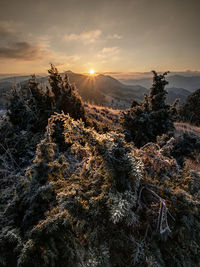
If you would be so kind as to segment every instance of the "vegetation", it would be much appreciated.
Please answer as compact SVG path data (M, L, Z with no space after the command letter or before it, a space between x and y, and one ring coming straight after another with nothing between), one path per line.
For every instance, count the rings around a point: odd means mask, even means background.
M179 120L184 122L188 122L194 125L199 126L200 126L200 115L199 117L200 111L200 89L199 89L195 91L195 92L188 96L185 103L180 106L179 111Z
M150 94L141 105L133 104L130 110L124 113L124 119L130 128L117 128L117 115L105 108L96 108L99 114L95 117L95 108L88 105L86 109L76 91L70 84L67 78L62 80L55 67L51 66L50 72L50 88L41 89L33 76L28 87L19 92L14 88L8 109L8 116L2 117L0 136L1 145L0 168L0 266L18 267L89 266L103 267L148 266L196 266L200 264L199 258L200 220L199 216L200 208L199 174L186 168L172 154L182 149L181 137L169 139L167 135L174 129L171 116L174 111L172 107L165 105L165 74L157 75L154 71L154 82ZM128 118L132 118L130 114L138 114L135 120L141 128L138 117L145 118L144 129L144 143L141 139L136 144L139 148L143 143L147 145L137 149L133 141L127 142L127 131L134 139L133 123L128 124ZM110 127L116 122L115 128L111 130L100 127L91 123L90 118L102 119L107 116ZM151 127L153 135L149 134L147 126ZM199 140L195 139L194 145L195 149ZM93 113L86 115L86 110ZM161 131L159 126L162 122Z
M168 82L164 79L168 72L167 72L162 75L158 75L154 70L153 73L153 84L150 90L149 96L144 95L144 100L140 105L135 101L132 102L130 109L122 113L122 117L121 122L122 126L127 132L127 134L137 147L140 147L144 145L149 142L156 142L157 136L160 136L164 134L169 134L167 135L172 136L174 128L173 123L173 118L175 111L175 106L177 101L171 106L166 104L166 97L167 91L163 89Z
M66 73L64 79L60 76L57 69L52 64L49 73L49 81L51 88L46 87L46 90L39 88L39 83L37 83L35 75L29 80L29 84L24 86L21 90L17 90L15 87L12 91L11 98L10 102L8 106L8 115L12 123L21 129L27 130L36 131L44 130L47 123L49 117L55 112L60 112L62 111L70 114L72 118L77 119L81 119L84 121L86 121L85 111L80 97L77 93L75 87L70 84Z

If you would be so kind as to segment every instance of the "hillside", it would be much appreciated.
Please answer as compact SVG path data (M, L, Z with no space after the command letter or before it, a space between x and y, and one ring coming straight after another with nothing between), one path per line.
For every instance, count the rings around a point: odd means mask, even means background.
M78 74L70 71L67 71L71 83L75 83L78 89L80 94L84 100L92 103L99 104L106 106L110 106L116 108L127 108L130 104L130 98L138 101L142 101L143 93L147 93L148 91L147 89L141 86L126 86L110 76L102 75L94 75L96 76ZM24 85L29 77L25 77L13 77L2 79L0 79L0 85L1 99L5 93L10 90L15 82L19 85L21 84ZM44 77L38 77L38 81L44 86L48 85L48 76ZM64 74L61 75L63 78ZM4 102L7 100L5 98Z
M112 77L107 75L97 75L93 76L74 73L71 71L67 71L67 73L71 82L76 84L77 89L84 100L94 104L108 106L114 108L124 109L129 107L132 99L134 99L139 103L143 98L143 93L148 94L148 88L150 88L151 83L151 79L144 80L134 80L133 85L124 84ZM28 82L28 79L32 76L15 76L17 77L12 77L0 79L0 105L4 106L7 101L6 94L12 88L13 84L23 85ZM178 97L180 100L180 104L182 104L190 93L188 90L182 88L174 87L172 89L173 81L167 89L168 92L167 101L171 105ZM38 76L37 78L41 85L45 87L48 83L48 77L46 76L42 77ZM186 88L188 83L192 87L194 83L190 84L190 80L186 82L185 86ZM123 82L130 84L125 80ZM62 78L65 74L61 74Z
M130 103L130 97L134 98L138 101L141 101L143 92L147 93L147 89L140 86L126 86L110 76L104 75L98 75L94 76L77 74L69 71L67 73L71 82L76 84L80 94L86 102L88 101L106 106L111 106L117 108L122 108L127 107Z
M29 82L29 86L21 90L14 89L8 105L7 115L2 116L0 122L0 262L2 267L56 267L82 267L172 266L199 266L200 213L199 183L200 173L185 166L185 157L191 160L195 153L200 155L200 138L191 134L183 135L179 132L176 137L173 121L174 106L166 105L165 78L167 74L159 75L153 71L153 84L148 95L138 104L122 112L108 108L84 103L74 86L70 84L68 77L62 77L52 64L49 73L50 87L47 91L40 89L34 75Z
M191 93L187 90L182 88L166 88L167 93L168 92L166 101L171 104L177 99L179 99L179 104L181 104L185 102L187 98Z

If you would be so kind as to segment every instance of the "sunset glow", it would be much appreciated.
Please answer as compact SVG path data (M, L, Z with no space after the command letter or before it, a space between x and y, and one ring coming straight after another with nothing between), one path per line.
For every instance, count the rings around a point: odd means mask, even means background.
M94 69L92 69L89 71L90 75L94 75L95 73Z
M0 5L0 74L8 75L37 73L41 75L45 74L50 62L56 65L61 72L68 70L78 73L87 73L91 78L99 73L110 72L128 73L133 72L148 72L154 69L164 72L166 70L182 72L187 70L200 71L199 54L200 41L199 26L199 20L200 0L185 1L143 0L127 0L125 5L121 0L101 1L88 0L86 1L60 0L57 6L53 0L36 1L31 0L27 1L1 0Z

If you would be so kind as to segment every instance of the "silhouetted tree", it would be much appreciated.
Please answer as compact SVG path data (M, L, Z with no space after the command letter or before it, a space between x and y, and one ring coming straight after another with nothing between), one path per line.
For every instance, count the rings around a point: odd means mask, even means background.
M45 89L39 87L39 84L36 80L36 76L32 74L32 77L27 84L23 85L23 88L20 89L14 88L11 93L10 102L8 106L8 115L10 118L11 122L19 128L25 130L40 131L44 131L47 124L48 118L55 112L59 112L63 111L65 114L69 113L72 118L77 119L81 119L86 123L86 117L83 103L75 87L70 84L67 74L65 75L64 80L58 72L57 68L51 63L51 67L49 71L49 78L50 88L48 87Z
M175 108L176 102L172 106L165 104L167 91L164 89L166 84L169 83L164 79L168 72L163 73L162 75L158 75L155 71L151 71L153 72L153 82L152 86L150 90L149 96L144 95L144 100L140 105L135 101L132 102L131 108L123 112L121 120L122 126L127 132L138 148L144 145L149 142L156 142L156 137L166 133L171 135L174 129L173 122L173 116L175 112Z
M57 111L59 112L63 111L65 114L69 113L72 118L77 119L81 119L85 122L86 122L86 118L84 106L82 100L77 91L74 85L71 85L68 78L67 74L65 74L64 80L58 72L57 68L55 68L55 66L51 64L51 69L48 71L50 75L49 78L49 82L51 86L51 89L54 95L53 100Z

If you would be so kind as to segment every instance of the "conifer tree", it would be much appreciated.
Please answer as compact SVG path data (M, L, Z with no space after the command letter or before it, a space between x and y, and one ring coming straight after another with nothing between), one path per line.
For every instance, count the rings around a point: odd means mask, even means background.
M8 106L8 115L12 123L21 129L26 130L31 130L35 132L39 132L44 131L48 121L48 118L55 112L64 112L65 114L69 113L72 118L77 119L81 119L85 122L87 121L84 106L82 101L75 87L70 84L67 74L65 75L64 80L58 72L57 68L51 63L51 67L49 71L49 79L50 87L42 88L40 87L35 75L32 75L31 79L29 79L28 84L24 84L21 88L14 88L11 93L10 102Z
M7 113L13 125L17 127L22 130L26 130L36 132L40 132L45 130L45 126L47 125L48 117L52 115L55 110L51 104L52 98L49 90L44 91L44 89L39 87L39 83L36 80L36 76L32 75L27 84L22 85L21 88L15 88L11 91L10 102L7 107L8 111Z
M142 103L138 104L137 102L133 101L131 108L122 113L121 123L123 127L126 131L128 137L128 134L137 147L140 147L144 145L149 142L156 142L156 138L161 135L166 134L172 135L174 129L173 122L173 116L175 112L175 108L176 102L172 106L165 104L167 91L164 89L166 84L169 83L164 79L168 72L163 73L162 75L158 75L155 71L151 71L153 72L153 83L150 89L149 96L144 95L144 99Z
M56 108L57 111L59 112L63 111L65 114L69 113L72 118L77 119L82 119L85 123L86 121L86 117L84 107L81 98L77 92L75 86L70 84L67 74L65 74L64 80L58 72L57 68L52 64L51 65L51 69L48 71L50 75L49 78L49 82L51 86L51 89L54 95L54 104Z

